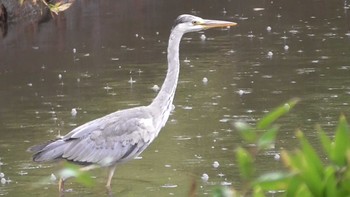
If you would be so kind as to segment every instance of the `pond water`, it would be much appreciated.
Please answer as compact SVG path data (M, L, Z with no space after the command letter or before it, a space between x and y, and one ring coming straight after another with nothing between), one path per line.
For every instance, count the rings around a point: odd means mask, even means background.
M295 109L279 121L282 127L274 148L258 157L258 172L266 172L282 168L282 163L273 158L282 149L292 149L296 147L294 132L298 127L303 130L316 147L314 124L320 123L331 135L340 114L350 115L350 1L287 1L240 1L236 0L204 1L171 0L165 1L105 1L82 0L76 2L71 9L48 20L9 25L8 35L0 40L0 170L8 182L0 185L0 196L51 196L57 194L57 181L49 181L51 173L56 174L62 168L61 164L42 164L32 163L30 154L25 151L29 146L40 143L64 134L81 124L120 109L149 104L157 93L151 88L155 85L161 86L166 72L166 50L168 36L174 19L179 15L185 13L195 14L204 18L228 20L238 22L238 26L225 31L219 29L185 35L182 41L180 54L181 72L174 103L175 109L168 122L152 145L138 159L121 166L117 170L112 183L113 192L118 196L186 196L193 180L197 182L197 196L209 196L212 190L221 185L232 185L239 188L240 182L234 158L234 149L243 142L231 124L242 120L252 124L273 108L294 97L302 99ZM105 190L106 170L98 169L90 173L96 183L91 188L80 185L73 179L68 181L66 186L69 190L66 196L104 196ZM200 180L203 173L209 176L207 183ZM73 108L78 112L74 118L71 114ZM220 167L212 167L217 162ZM209 79L205 84L203 78Z

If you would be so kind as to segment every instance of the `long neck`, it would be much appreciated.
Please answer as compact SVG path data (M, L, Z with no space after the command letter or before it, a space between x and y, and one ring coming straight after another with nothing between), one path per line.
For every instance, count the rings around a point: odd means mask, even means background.
M161 121L161 127L163 127L167 120L172 109L172 105L178 80L180 68L179 57L179 46L183 33L178 31L174 29L171 34L169 38L167 54L168 64L168 68L165 80L158 94L151 104L151 106L157 108L160 113Z

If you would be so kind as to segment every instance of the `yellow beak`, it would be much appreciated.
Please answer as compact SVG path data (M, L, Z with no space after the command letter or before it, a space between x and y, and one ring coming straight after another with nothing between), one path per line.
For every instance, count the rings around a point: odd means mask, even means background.
M236 26L237 24L238 23L228 21L212 20L206 20L208 19L204 20L204 22L199 25L201 25L206 29L212 28L223 27L227 27Z

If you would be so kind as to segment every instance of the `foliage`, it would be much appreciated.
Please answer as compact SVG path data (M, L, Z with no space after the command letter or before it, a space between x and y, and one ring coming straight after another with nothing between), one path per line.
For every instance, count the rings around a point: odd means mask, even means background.
M68 1L69 2L58 1L58 2L53 4L46 0L19 0L20 5L24 5L22 4L26 1L30 1L35 4L37 4L39 2L46 6L51 12L57 15L58 15L59 12L62 12L68 9L72 4L72 3Z
M281 150L281 159L287 171L267 173L256 178L254 161L257 155L274 143L278 129L274 122L280 117L288 112L299 100L293 99L286 104L279 107L268 114L258 122L256 127L252 127L245 123L239 122L234 125L240 133L245 142L251 146L236 148L236 158L241 177L244 182L244 187L238 191L233 195L219 195L228 188L223 188L214 191L214 196L226 197L231 196L247 196L247 194L257 197L265 197L267 192L276 191L282 191L281 196L294 197L294 196L313 197L331 197L335 196L339 197L346 196L350 196L350 187L348 187L350 180L350 143L348 143L350 136L349 126L344 116L342 114L336 129L334 139L330 139L325 132L320 126L316 126L319 140L325 154L326 159L321 158L314 148L306 138L301 130L296 130L296 136L299 142L299 147L293 151ZM255 150L251 152L252 143L256 146Z
M94 182L90 175L87 171L81 171L79 167L73 164L67 163L65 163L65 168L64 168L59 172L59 176L62 177L75 177L77 182L85 186L91 187L94 183Z

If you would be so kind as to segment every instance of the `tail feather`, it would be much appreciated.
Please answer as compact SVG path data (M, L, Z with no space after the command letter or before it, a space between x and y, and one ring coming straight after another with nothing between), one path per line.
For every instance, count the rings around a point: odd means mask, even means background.
M66 141L65 141L61 139L57 139L57 140L47 142L43 144L33 146L27 149L28 152L33 152L34 154L32 157L34 162L46 162L53 161L61 159L67 144Z

